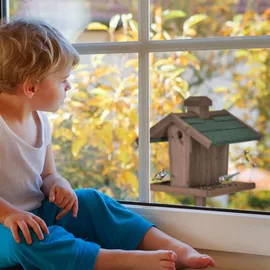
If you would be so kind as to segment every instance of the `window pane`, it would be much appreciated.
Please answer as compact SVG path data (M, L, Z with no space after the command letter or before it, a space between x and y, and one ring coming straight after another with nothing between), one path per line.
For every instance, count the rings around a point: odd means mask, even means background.
M138 200L138 151L134 142L138 135L138 101L137 54L118 54L114 55L102 55L82 56L81 64L73 73L71 77L72 85L72 90L68 92L68 97L62 109L55 114L49 114L53 128L53 148L58 170L61 175L70 181L74 188L84 188L88 187L95 188L117 199L130 200Z
M237 36L249 36L270 35L270 2L267 0L260 0L258 1L252 0L188 0L184 1L180 0L151 0L151 39L156 40L178 39L189 38L218 37Z
M269 63L270 59L270 49L251 49L249 50L214 51L159 53L151 54L151 127L171 113L181 113L186 112L183 102L190 96L206 96L210 98L213 104L210 108L212 121L189 117L184 122L217 144L216 149L216 153L205 152L206 148L198 138L192 137L192 143L183 151L180 144L186 147L189 137L185 137L185 132L181 133L181 129L172 134L179 138L177 146L172 147L172 159L175 155L174 163L181 169L174 174L179 175L183 172L188 172L189 182L195 188L213 193L219 190L224 196L207 198L207 206L260 210L270 211L270 91L269 87L270 79ZM172 170L169 160L169 146L167 134L162 132L162 124L153 141L161 141L151 144L152 153L151 160L152 167L151 180L162 178L161 171L165 171L166 175L162 180L171 180ZM154 192L154 201L158 202L194 205L194 196L186 196L195 190L185 188L186 194L174 194L158 192ZM226 109L245 123L262 134L262 139L257 142L252 131L237 120L223 112L216 113L216 117L211 113ZM246 187L253 188L248 191L242 191L231 194L226 194L226 188L234 189L235 181L242 181ZM232 178L233 182L225 182L221 185L214 185L219 182L220 170L225 175L241 172ZM226 157L226 151L220 146L229 143L229 158ZM182 187L185 176L181 176L179 182ZM250 186L249 182L256 183L256 188ZM190 165L184 165L189 159ZM228 170L225 169L228 160ZM164 185L159 187L165 190ZM224 116L222 120L219 116ZM217 122L221 120L226 122ZM168 121L167 125L172 122Z
M101 0L97 1L91 0L45 0L10 0L10 11L11 17L33 17L45 20L61 31L68 40L74 43L93 42L127 41L136 41L138 38L138 29L137 25L138 15L138 0Z

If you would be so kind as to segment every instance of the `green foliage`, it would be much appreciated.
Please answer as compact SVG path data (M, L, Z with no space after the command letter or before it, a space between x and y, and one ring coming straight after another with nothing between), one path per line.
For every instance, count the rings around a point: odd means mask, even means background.
M270 211L270 191L245 191L247 192L237 193L230 195L230 201L229 208L240 209L246 210L250 209L257 210L261 210Z
M138 73L138 60L136 55L116 55L119 64L114 64L109 55L96 55L89 57L88 64L79 66L74 75L73 94L65 108L60 112L60 116L53 121L54 129L53 136L54 150L59 171L71 182L74 188L83 187L94 187L118 199L125 199L134 200L138 199L138 154L134 142L138 135ZM182 52L150 54L151 90L151 126L171 112L183 112L183 100L191 94L197 94L196 89L206 81L230 71L233 77L234 85L230 87L222 85L214 89L208 90L227 101L227 108L238 108L256 112L258 116L255 126L264 136L263 140L257 144L254 160L260 167L270 170L270 140L269 131L270 119L269 115L270 99L269 85L270 81L270 52L266 49L242 50L209 52L206 56L199 53L186 51ZM236 14L227 6L216 0L207 11L203 5L197 8L200 12L192 15L179 9L163 10L160 5L153 7L152 13L151 36L152 40L165 40L179 38L193 38L209 36L261 35L270 34L269 10L262 14L249 11L241 15ZM107 31L111 37L111 41L133 41L138 40L138 24L131 14L120 14L113 17L108 27L99 23L91 23L87 29ZM169 165L167 143L151 145L152 157L152 169L153 173L161 171L164 167L167 171ZM234 202L242 201L246 204L238 207L268 209L269 205L266 198L253 197L252 193L241 193L231 196L230 207L234 207ZM155 200L166 203L173 203L194 204L193 198L184 196L174 196L163 193L155 193ZM188 70L192 72L192 80L187 80L185 74ZM231 157L236 166L241 154ZM220 206L213 200L208 200L208 206ZM248 70L244 72L235 67L242 65ZM250 114L246 113L243 120L249 122ZM230 60L225 63L220 63L219 59L226 58ZM116 27L121 19L122 27L119 31Z

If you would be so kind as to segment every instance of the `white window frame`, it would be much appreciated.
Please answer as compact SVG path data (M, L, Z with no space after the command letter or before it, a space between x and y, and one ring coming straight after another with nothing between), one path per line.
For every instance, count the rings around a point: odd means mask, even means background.
M163 230L171 235L176 237L196 248L230 252L235 252L266 256L270 257L270 215L260 213L254 214L227 212L188 209L152 206L148 205L144 206L140 205L125 205L131 210L140 214L153 222ZM133 53L138 54L139 62L139 136L140 140L139 149L139 202L151 203L150 191L150 100L149 65L149 53L154 52L163 52L209 50L220 50L262 48L270 48L270 36L244 37L236 37L195 39L164 41L153 41L149 40L150 19L150 0L138 0L139 4L139 42L96 43L74 44L73 45L81 55L98 54ZM4 0L6 3L6 10L5 14L9 14L8 0Z

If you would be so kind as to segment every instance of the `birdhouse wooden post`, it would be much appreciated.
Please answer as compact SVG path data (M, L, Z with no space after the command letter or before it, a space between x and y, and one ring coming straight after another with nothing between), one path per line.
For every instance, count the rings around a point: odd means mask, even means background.
M229 186L219 184L219 177L228 174L229 144L233 143L257 140L262 139L259 133L225 110L215 111L210 111L209 108L213 103L208 97L202 96L200 97L191 97L185 100L184 104L187 108L186 112L181 114L177 113L171 113L156 124L150 129L151 142L155 142L168 141L170 165L170 180L159 183L151 184L151 190L173 192L180 194L185 194L194 195L196 199L196 205L205 205L206 198L255 188L255 183L247 183L235 182Z

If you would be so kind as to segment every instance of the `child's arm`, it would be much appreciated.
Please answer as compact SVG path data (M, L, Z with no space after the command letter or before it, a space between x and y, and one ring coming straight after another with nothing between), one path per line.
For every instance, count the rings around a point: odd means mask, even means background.
M54 158L52 150L52 146L50 143L47 147L46 154L43 171L41 175L42 179L43 179L43 183L42 188L41 186L42 191L46 197L49 197L49 194L52 187L56 182L66 185L70 187L70 185L68 181L60 176L57 172L57 170L55 164Z
M62 212L55 218L59 219L66 214L73 208L73 217L77 217L78 207L78 200L76 194L67 180L58 174L56 168L51 144L48 144L47 149L43 171L41 175L43 182L41 189L45 196L49 197L50 202L54 202L57 206L63 209Z
M2 198L0 196L0 223L3 224L6 217L12 214L17 212L19 210L13 206L8 202Z

